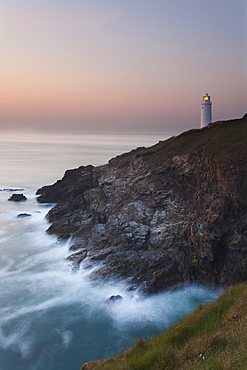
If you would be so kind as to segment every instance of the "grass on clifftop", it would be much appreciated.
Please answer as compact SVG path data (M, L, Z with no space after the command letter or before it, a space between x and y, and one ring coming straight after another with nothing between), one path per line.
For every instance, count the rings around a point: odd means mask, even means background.
M151 165L156 167L175 155L190 155L197 157L200 153L205 151L213 155L223 154L225 152L231 155L234 155L243 149L246 150L247 134L247 113L243 118L225 121L217 125L208 126L202 129L193 129L185 132L177 136L161 142L145 150L144 154L147 160Z
M129 370L176 369L189 370L202 369L221 370L225 369L234 370L242 370L247 369L247 283L243 283L230 288L220 296L216 302L204 306L200 306L195 312L183 318L179 323L172 326L165 332L157 336L147 340L139 339L131 349L109 359L101 361L89 362L81 367L84 370L96 369L109 370Z

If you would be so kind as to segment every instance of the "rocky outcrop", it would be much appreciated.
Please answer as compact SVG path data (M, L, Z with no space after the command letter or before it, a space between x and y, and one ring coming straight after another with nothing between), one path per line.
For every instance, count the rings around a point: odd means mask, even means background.
M32 215L28 213L21 213L17 215L17 218L25 218L33 216Z
M62 179L52 185L41 188L37 193L39 202L57 203L48 213L47 218L51 224L47 233L55 234L60 238L71 238L70 250L74 252L68 257L76 267L82 260L85 267L99 263L99 268L94 274L101 278L117 277L138 285L149 292L159 291L169 286L187 281L198 281L216 284L228 285L245 280L247 276L247 115L241 119L228 121L199 130L192 130L148 148L140 148L112 159L108 164L96 167L88 166L67 171Z
M27 200L26 196L22 194L19 194L15 193L17 194L12 194L10 198L9 197L8 201L14 201L16 202L25 201Z

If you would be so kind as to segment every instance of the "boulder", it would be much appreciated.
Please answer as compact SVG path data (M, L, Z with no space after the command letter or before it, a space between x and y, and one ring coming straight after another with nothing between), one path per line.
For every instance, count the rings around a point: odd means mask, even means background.
M21 193L22 194L18 194L14 193L16 194L12 194L10 198L9 197L8 201L14 201L16 202L25 201L27 200L26 196Z
M30 217L33 215L26 213L21 213L17 215L17 218L25 218Z
M120 295L113 295L109 297L107 301L109 302L110 300L112 302L122 300L122 296Z

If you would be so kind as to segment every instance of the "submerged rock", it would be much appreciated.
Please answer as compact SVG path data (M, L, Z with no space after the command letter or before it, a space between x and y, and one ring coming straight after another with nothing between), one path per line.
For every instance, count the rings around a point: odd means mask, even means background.
M16 201L14 202L26 201L27 199L25 195L21 194L12 194L10 198L9 197L8 201Z
M71 251L82 247L87 251L87 265L93 265L100 262L100 268L94 273L98 278L107 279L113 277L124 279L136 286L140 286L148 292L153 292L188 281L227 285L247 280L247 116L241 119L224 122L218 125L213 125L206 130L192 130L148 148L139 148L110 160L108 164L96 167L88 166L67 171L62 179L50 186L46 186L38 190L38 203L57 203L46 216L51 224L47 233L55 234L60 238L71 238ZM79 264L84 254L72 253L71 260Z
M20 188L3 188L5 189L0 189L0 191L7 192L20 191L24 191L24 189Z
M118 301L123 299L124 298L120 295L113 295L109 297L107 301L109 302L110 301Z
M21 213L17 215L17 218L23 218L30 217L33 215L26 213Z
M74 268L79 268L80 263L85 259L87 255L87 251L86 250L82 250L84 251L81 251L74 253L70 255L66 258L68 262L69 261L73 263Z

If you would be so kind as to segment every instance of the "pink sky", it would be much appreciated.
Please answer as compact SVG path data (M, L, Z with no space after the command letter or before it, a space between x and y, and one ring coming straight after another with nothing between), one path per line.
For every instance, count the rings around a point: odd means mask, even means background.
M21 0L1 0L1 33L0 37L1 57L0 75L1 79L0 94L0 129L16 129L94 132L157 132L174 133L200 125L200 102L203 94L210 93L213 103L213 120L241 117L247 110L246 75L246 0L205 1L197 0L164 0L144 1L130 0L81 1L45 0L41 1Z

